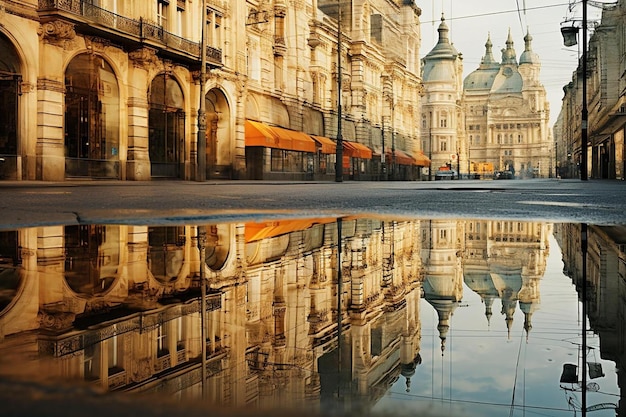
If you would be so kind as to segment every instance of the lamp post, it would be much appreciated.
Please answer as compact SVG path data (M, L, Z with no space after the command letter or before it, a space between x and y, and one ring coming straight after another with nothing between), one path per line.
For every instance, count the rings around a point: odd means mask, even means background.
M338 8L337 31L337 131L336 154L335 179L336 182L343 182L343 149L342 126L342 102L341 98L342 94L342 79L341 56L341 0L337 1Z
M582 54L581 58L582 62L582 95L581 118L581 149L580 172L580 179L584 181L588 180L588 120L587 97L587 31L588 27L587 16L587 6L588 0L582 0ZM564 26L561 29L565 47L576 45L576 37L578 33L578 28L574 26Z
M199 250L200 264L199 272L200 278L201 301L200 303L201 345L201 353L202 357L201 364L201 376L202 382L201 386L202 392L202 399L206 398L207 359L206 356L207 352L206 347L206 283L204 270L206 261L206 257L207 231L205 226L197 226L197 245Z
M430 161L429 168L429 174L428 172L429 177L429 181L432 181L432 129L432 112L429 112L428 128L429 130L429 157Z
M588 138L588 121L587 98L587 15L587 4L588 0L582 0L583 11L582 14L583 19L582 26L582 99L581 122L581 180L584 181L588 180L587 155L588 150L587 146ZM583 402L585 398L583 395Z
M206 69L206 0L202 0L201 5L201 19L202 27L201 25L200 58L201 63L200 74L200 99L198 111L197 153L197 164L196 181L206 181L206 121L205 98L204 91L205 87Z

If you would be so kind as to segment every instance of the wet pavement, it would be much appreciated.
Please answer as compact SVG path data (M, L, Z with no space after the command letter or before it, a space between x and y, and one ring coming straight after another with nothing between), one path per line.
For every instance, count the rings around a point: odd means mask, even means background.
M586 400L596 416L624 415L620 378L626 362L625 260L626 228L626 186L623 182L538 180L534 181L464 181L440 183L390 183L162 182L134 183L78 181L51 184L34 182L0 184L0 388L7 415L75 416L89 409L91 415L206 415L208 404L212 415L373 415L468 416L577 415L581 410L580 379L563 380L566 365L582 369L579 289L588 280L587 363L591 363ZM201 314L199 283L203 276L209 284L205 319ZM581 222L588 223L589 255L581 261ZM201 337L206 337L206 361L202 361ZM205 386L200 383L203 365L207 371Z
M250 218L272 218L290 216L346 215L355 214L393 215L399 217L439 218L454 217L493 219L500 218L580 222L599 224L626 224L626 183L621 181L546 180L396 182L291 182L209 181L201 183L173 181L128 182L87 180L56 183L32 182L0 182L1 225L12 226L40 224L105 223L138 220L167 222L203 220L220 220L225 221Z

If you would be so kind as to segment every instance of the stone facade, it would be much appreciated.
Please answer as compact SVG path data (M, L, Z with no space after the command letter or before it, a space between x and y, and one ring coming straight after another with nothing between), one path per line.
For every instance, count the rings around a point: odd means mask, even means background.
M626 121L626 63L623 58L626 47L625 23L623 17L626 12L626 3L622 0L603 6L601 20L597 26L588 22L591 33L586 54L586 101L588 114L587 143L587 178L603 179L626 179L625 135ZM555 138L557 146L555 154L559 176L566 178L576 178L581 175L582 151L581 141L582 133L582 101L583 71L581 58L578 67L572 76L572 81L563 88L564 94L560 113L555 128Z
M227 1L223 0L124 2L113 0L30 0L3 2L0 17L0 45L5 53L1 73L3 113L0 119L3 128L0 136L1 174L4 179L55 180L77 177L146 180L153 178L197 179L199 162L206 160L206 178L289 178L332 177L336 158L318 151L264 147L255 150L246 144L246 119L310 135L336 139L339 97L345 141L367 146L365 154L348 154L342 163L345 176L356 179L381 179L388 152L392 178L415 179L426 161L396 159L390 151L417 156L421 152L417 124L421 84L419 76L420 10L413 1L378 0L374 2L344 1L340 15L334 1ZM206 113L206 146L198 146L199 112L201 95ZM206 72L201 71L203 32L206 46ZM338 21L341 28L341 59L337 59ZM206 31L202 27L202 6L206 4ZM206 149L206 156L197 153Z
M514 47L514 43L509 33L500 63L493 58L491 38L485 44L486 51L479 67L465 78L463 86L465 123L467 138L467 159L461 162L461 170L479 177L491 177L496 173L502 171L510 171L515 178L547 178L553 175L553 147L552 135L549 125L549 105L544 88L540 80L541 63L537 54L532 51L530 33L525 36L525 50L520 56L518 63Z

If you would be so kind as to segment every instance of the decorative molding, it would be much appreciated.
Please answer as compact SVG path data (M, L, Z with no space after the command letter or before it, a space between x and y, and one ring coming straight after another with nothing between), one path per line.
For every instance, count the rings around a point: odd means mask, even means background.
M65 88L64 83L60 81L47 78L39 78L37 81L37 90L44 90L56 92L61 93L65 93Z
M156 65L159 61L159 60L156 54L156 50L147 47L143 47L132 51L129 53L129 57L134 67L139 68L147 69L151 66Z
M66 22L59 20L55 20L39 25L38 34L44 42L66 48L68 43L74 40L76 36L75 26Z

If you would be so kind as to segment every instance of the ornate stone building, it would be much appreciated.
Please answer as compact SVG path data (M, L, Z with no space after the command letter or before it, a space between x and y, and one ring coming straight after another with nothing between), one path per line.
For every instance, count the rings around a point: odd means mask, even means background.
M587 177L601 179L626 179L626 62L623 58L626 47L625 23L623 17L626 12L626 3L622 0L612 3L596 3L593 7L602 7L601 20L598 25L589 25L592 32L588 43L586 73L587 96L583 98L582 91L583 78L582 59L572 76L572 81L563 87L564 93L560 114L555 126L555 138L557 146L555 153L559 175L563 177L576 178L581 174L583 145L587 148ZM587 144L582 145L582 115L581 108L583 99L587 100L588 119Z
M423 59L423 75L424 93L421 118L421 135L422 145L432 162L429 172L429 179L434 179L435 171L442 168L459 172L458 162L460 158L465 159L465 148L463 117L461 104L462 96L462 77L463 71L462 56L450 42L449 29L443 16L438 30L439 36L438 42L435 46Z
M420 9L411 1L343 2L340 15L333 0L287 2L283 0L229 1L225 0L124 2L117 0L24 0L3 2L0 17L0 101L4 109L0 117L0 176L9 179L61 180L76 177L146 180L153 178L201 179L205 178L291 178L334 177L338 105L341 101L344 143L342 169L347 178L380 179L387 160L393 179L414 179L428 162L421 154L416 117L419 106ZM338 60L337 45L340 37L341 46Z
M469 74L463 81L465 125L467 140L467 159L460 162L461 170L478 176L489 177L496 171L509 171L517 178L546 178L553 175L554 146L549 125L549 105L544 88L540 80L540 72L541 64L538 56L532 50L530 33L525 36L525 50L520 56L518 63L512 38L509 32L500 62L494 60L490 36L485 45L485 54L478 69Z

